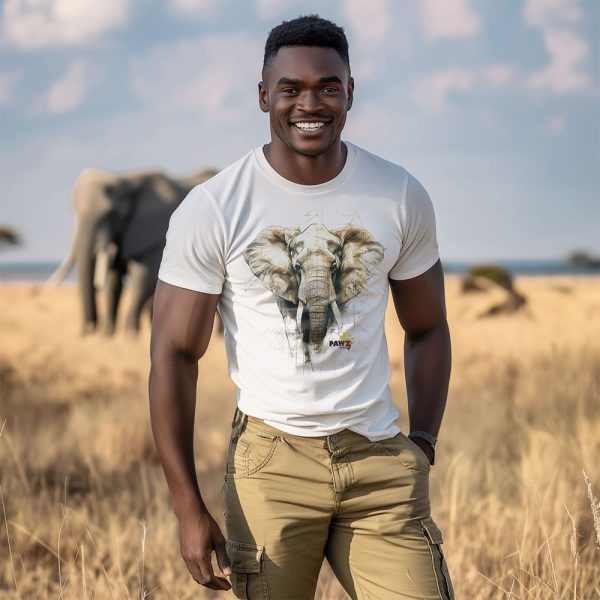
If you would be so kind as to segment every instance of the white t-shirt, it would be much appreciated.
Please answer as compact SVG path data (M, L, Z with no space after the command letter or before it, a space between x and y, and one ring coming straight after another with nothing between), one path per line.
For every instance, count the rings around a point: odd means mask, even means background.
M399 280L417 277L435 264L439 257L434 212L430 197L419 181L404 169L345 141L348 151L344 167L334 179L318 185L300 185L280 176L267 161L260 146L209 180L193 189L171 216L158 277L169 284L201 292L221 294L217 309L223 320L229 374L237 388L238 408L285 432L303 436L324 436L348 428L374 441L394 436L401 430L395 421L400 415L390 398L390 367L384 323L389 288L388 277Z

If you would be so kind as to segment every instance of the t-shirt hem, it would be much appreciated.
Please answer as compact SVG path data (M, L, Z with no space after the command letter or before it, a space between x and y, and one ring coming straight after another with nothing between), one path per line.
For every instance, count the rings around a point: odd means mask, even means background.
M158 275L158 278L166 283L187 289L199 292L215 294L220 294L222 291L222 286L216 286L195 282L191 282L169 276Z
M430 257L427 261L423 263L418 267L406 272L402 273L399 275L394 275L388 274L389 278L395 280L404 280L416 277L422 274L430 268L436 263L439 258L439 254L436 250L436 253Z

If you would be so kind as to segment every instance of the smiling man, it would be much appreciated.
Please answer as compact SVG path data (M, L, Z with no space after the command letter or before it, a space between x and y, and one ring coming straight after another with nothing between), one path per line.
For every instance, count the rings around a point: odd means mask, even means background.
M313 14L282 23L269 33L258 91L260 109L269 115L271 139L192 191L171 217L155 295L151 343L150 404L153 432L179 523L181 553L195 581L209 588L227 591L237 599L313 599L324 557L352 599L450 599L454 597L442 546L442 535L430 513L429 474L447 397L451 365L451 346L445 306L443 270L439 258L433 206L423 186L403 168L378 157L340 137L353 101L354 86L343 28ZM222 489L226 536L206 508L195 471L193 443L198 365L208 346L216 309L223 318L229 373L238 389ZM407 437L396 423L399 413L391 399L389 358L383 322L390 288L399 321L405 331L404 350L410 431ZM218 569L232 581L216 575L210 558L214 550Z

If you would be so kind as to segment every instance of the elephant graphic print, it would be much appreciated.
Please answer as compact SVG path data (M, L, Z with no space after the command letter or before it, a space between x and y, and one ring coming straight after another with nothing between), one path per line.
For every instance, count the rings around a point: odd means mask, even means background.
M245 249L243 255L251 271L273 295L283 319L283 324L290 348L298 342L302 343L305 364L311 364L311 353L322 351L327 333L337 331L339 338L333 344L351 348L351 340L345 335L344 314L347 303L358 295L368 286L368 282L375 269L383 259L384 247L363 227L350 223L343 227L331 230L322 224L313 223L302 229L298 227L275 226L264 228Z

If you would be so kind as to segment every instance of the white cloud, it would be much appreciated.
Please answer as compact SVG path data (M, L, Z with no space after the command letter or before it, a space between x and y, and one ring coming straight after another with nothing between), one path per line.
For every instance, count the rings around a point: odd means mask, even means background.
M579 35L567 30L549 30L544 35L544 44L551 58L549 64L543 69L529 75L529 84L532 89L547 89L558 94L569 93L589 89L591 81L589 75L581 70L581 64L588 55L588 45Z
M567 124L564 115L556 115L550 119L547 123L547 130L551 133L556 134L561 132L565 130Z
M256 0L255 7L257 15L261 20L268 21L278 18L284 17L284 16L289 14L290 3L282 0Z
M344 130L343 138L352 140L359 145L368 147L373 145L374 137L381 137L383 133L390 130L390 123L394 123L398 117L392 114L388 107L384 106L379 103L369 102L352 109L348 115L346 126Z
M483 66L481 69L481 75L484 81L495 87L504 87L515 82L517 77L517 70L512 65L499 63Z
M580 8L575 1L555 0L527 0L523 10L524 17L526 22L531 25L546 30L556 26L580 21L582 17Z
M567 2L563 0L527 0L523 10L523 16L526 23L541 30L545 47L550 57L550 62L542 69L531 74L528 79L529 87L534 90L548 90L557 94L564 94L589 90L591 82L589 75L583 69L583 63L588 56L589 50L587 42L573 30L573 25L582 20L582 13L579 5L574 1Z
M184 16L188 16L210 18L214 18L219 11L220 3L215 0L169 0L170 4L174 11Z
M24 50L37 50L50 47L88 45L97 41L102 35L111 30L123 26L127 20L130 0L6 0L2 12L2 35L8 44Z
M156 46L141 57L134 60L131 67L131 80L133 91L145 105L166 111L179 110L198 112L217 120L241 119L245 110L257 107L257 84L260 79L260 70L262 63L263 39L245 32L206 35L201 38Z
M470 5L469 0L423 0L421 5L423 25L427 39L432 40L439 38L462 38L474 36L480 32L482 27L481 20L479 16Z
M435 113L441 113L449 107L449 96L454 92L472 93L471 95L490 92L494 93L499 89L509 89L523 86L522 74L512 65L505 63L493 63L469 69L453 67L436 71L424 76L413 85L411 96L412 101L419 107L423 107ZM471 107L471 112L483 107ZM486 115L482 113L482 118L487 119Z
M61 78L54 82L42 97L32 107L32 114L47 114L56 115L71 112L81 105L90 90L100 77L99 72L82 59L75 59Z
M5 106L10 104L14 98L15 88L19 80L23 75L22 71L16 70L0 72L0 106Z
M411 98L415 104L427 108L433 112L440 112L446 108L448 94L456 90L463 91L471 90L474 86L476 79L476 74L470 70L458 68L450 68L437 71L426 76L417 81L411 92Z
M391 24L391 6L389 0L346 0L344 8L344 17L352 30L354 38L358 44L373 42L384 42L390 30Z

